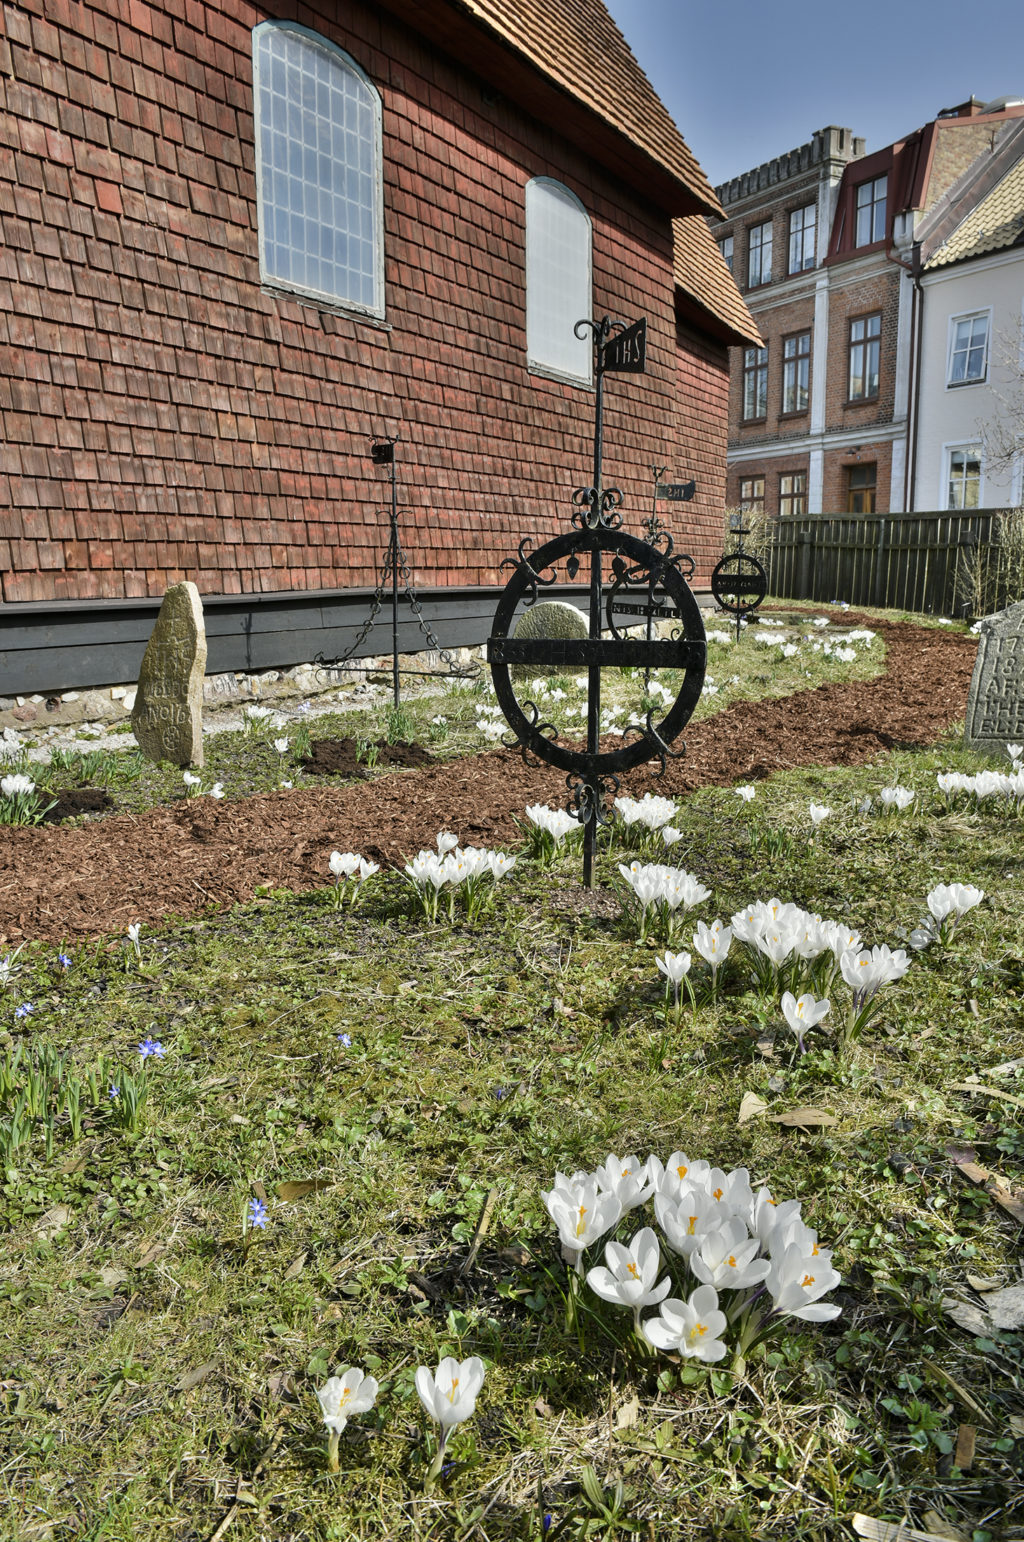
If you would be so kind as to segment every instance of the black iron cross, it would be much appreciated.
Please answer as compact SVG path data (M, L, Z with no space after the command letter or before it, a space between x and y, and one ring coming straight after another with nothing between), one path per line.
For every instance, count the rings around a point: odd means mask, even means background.
M640 372L645 366L646 318L628 327L605 316L601 322L578 322L575 332L592 331L596 354L596 382L593 484L574 493L574 529L531 552L529 540L521 541L518 558L502 564L515 569L497 607L487 653L498 700L525 756L529 753L566 771L572 805L584 826L584 885L591 888L598 826L609 818L605 808L620 787L618 773L649 760L679 754L670 747L692 713L702 687L706 660L706 642L700 612L680 567L692 560L672 553L672 540L664 531L648 543L622 532L619 489L603 487L603 376L610 371ZM601 670L608 667L673 668L685 670L684 682L666 715L656 726L649 711L644 728L633 724L626 732L636 736L613 752L600 750ZM587 668L587 750L575 751L558 742L558 729L542 721L536 703L519 704L508 671L512 665L540 668ZM508 636L519 604L534 605L540 588L557 582L557 565L564 561L567 578L572 581L589 555L589 636L575 639L521 638ZM663 616L677 623L677 634L669 638L632 638L621 635L613 616L632 603L622 592L647 595L637 608L640 616ZM609 637L603 636L603 554L610 554L614 581L608 607Z

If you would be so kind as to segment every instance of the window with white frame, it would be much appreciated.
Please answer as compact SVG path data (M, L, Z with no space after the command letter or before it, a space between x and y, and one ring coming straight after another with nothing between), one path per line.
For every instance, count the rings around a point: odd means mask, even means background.
M947 495L946 508L951 509L967 509L979 507L981 490L981 449L976 445L947 447Z
M951 318L947 385L952 386L982 382L986 379L989 326L989 312Z
M381 102L378 92L355 62L326 38L290 22L267 21L253 29L253 52L257 206L261 280L379 317L384 315Z
M855 190L855 246L859 247L883 240L886 233L887 187L887 174L858 184Z
M731 234L721 238L718 242L719 248L723 259L730 272L733 273L734 249L734 238Z
M592 225L583 205L570 190L554 180L542 177L531 180L526 187L526 309L528 366L577 383L588 384L592 381L593 346L590 328L582 338L575 336L575 324L592 316Z
M748 237L748 287L753 288L769 283L772 277L772 256L773 238L772 221L767 221L751 228Z
M813 268L815 261L815 239L816 205L812 203L789 213L789 224L788 274L794 274Z

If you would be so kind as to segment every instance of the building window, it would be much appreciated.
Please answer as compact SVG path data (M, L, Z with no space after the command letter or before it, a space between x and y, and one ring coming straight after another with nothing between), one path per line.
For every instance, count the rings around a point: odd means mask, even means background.
M748 240L748 287L753 288L769 283L772 276L772 223L769 221L750 228Z
M767 413L767 393L768 377L767 348L748 347L744 351L743 384L743 420L753 420L766 418Z
M788 273L793 274L813 268L815 261L815 239L816 205L812 204L791 212L789 218Z
M779 485L779 515L803 516L807 511L807 472L795 472L781 475Z
M765 479L763 475L758 477L742 478L739 485L740 499L740 512L746 514L763 515L765 511Z
M852 401L870 400L878 397L881 326L881 312L857 318L850 322L849 346L848 399Z
M949 362L947 378L947 385L960 385L985 381L987 371L987 350L989 323L989 313L971 315L951 318Z
M886 231L887 176L883 176L858 184L855 191L855 246L860 247L884 240Z
M873 463L847 467L847 488L846 511L852 514L861 514L874 513L876 508L877 465Z
M811 333L807 331L783 339L782 410L784 414L806 412L809 402L809 381Z
M981 452L978 446L961 446L948 450L948 492L946 508L951 509L979 508L981 488Z
M574 333L577 322L592 318L592 223L579 199L564 185L543 176L526 184L526 322L528 366L576 383L591 384L593 364L593 341L589 327L582 339Z
M260 272L261 280L380 317L384 312L381 104L379 94L355 62L329 41L293 23L272 21L259 24L253 32L254 105Z
M733 272L734 252L734 237L730 234L720 239L718 243L723 260L731 273Z

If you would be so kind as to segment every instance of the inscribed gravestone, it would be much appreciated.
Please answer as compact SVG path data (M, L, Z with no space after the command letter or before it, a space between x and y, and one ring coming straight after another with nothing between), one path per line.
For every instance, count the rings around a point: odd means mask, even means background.
M202 604L197 587L189 581L168 588L143 658L131 720L133 732L144 754L153 761L167 760L180 766L203 765L202 700L207 649Z
M969 690L964 739L973 749L1003 751L1008 742L1024 742L1024 601L1020 601L981 622L978 653Z
M525 610L517 622L512 635L518 639L585 639L590 635L588 619L573 605L560 601L545 601L537 604ZM510 678L519 680L557 673L559 667L552 665L536 666L518 665L510 667Z

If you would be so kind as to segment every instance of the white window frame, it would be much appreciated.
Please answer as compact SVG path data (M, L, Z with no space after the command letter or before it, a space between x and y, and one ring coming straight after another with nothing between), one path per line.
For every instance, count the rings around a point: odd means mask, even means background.
M954 511L985 507L984 498L984 463L981 443L975 442L956 442L943 445L943 508L948 511ZM954 454L963 453L977 458L979 468L978 485L978 500L977 505L957 504L950 501L950 487L952 479L952 461Z
M817 204L812 202L790 211L788 219L787 276L794 276L814 268L816 261L816 242ZM795 240L799 248L800 262L794 266L793 258ZM794 223L799 216L799 227ZM808 246L810 261L805 260L808 254ZM807 219L809 213L811 218Z
M854 243L855 249L871 245L885 239L888 223L888 172L867 178L855 185L853 192ZM860 214L870 210L870 227L866 241L860 241ZM871 189L871 197L863 206L860 201L860 193L866 189ZM881 205L881 220L882 230L880 235L875 235L875 225L878 214ZM883 197L879 200L875 191L880 183L886 184Z
M773 220L767 219L749 227L747 234L747 288L759 288L771 282L773 269ZM752 277L755 233L759 238L757 244L757 276L756 283Z
M987 383L992 329L992 307L982 307L972 311L951 315L949 319L948 332L946 389L957 390L969 386ZM986 325L983 358L982 374L957 380L953 379L953 367L957 326L961 323L981 320L985 320Z
M565 185L550 177L535 177L525 187L527 367L530 371L568 383L588 387L593 386L593 336L588 326L584 339L575 337L574 328L578 322L591 319L593 312L593 225L588 212L578 197ZM550 265L557 262L557 250L546 237L540 220L545 200L554 200L566 214L583 216L572 238L580 243L573 260L580 266L569 280ZM557 273L555 290L545 291L545 267ZM552 316L556 316L561 347L553 348ZM578 360L578 364L569 364L568 359ZM568 314L575 308L580 314Z
M719 238L718 243L719 248L722 258L730 272L733 273L734 257L734 236L731 234Z
M381 319L385 316L382 109L380 93L360 66L341 48L315 31L290 21L268 20L253 28L253 104L260 281L276 289L309 297L344 311ZM291 274L277 271L269 252L277 244L269 239L271 207L280 214L281 204L267 205L264 171L273 174L275 168L265 168L261 122L261 89L262 85L261 40L270 33L291 33L330 57L334 64L347 72L365 91L365 103L373 113L372 207L352 200L351 207L365 209L372 225L372 298L369 304L364 298L315 283L297 281ZM311 229L332 228L327 220L296 210L307 234ZM322 206L325 190L323 180L312 182L303 177L294 181L307 192L318 188ZM345 168L346 162L330 156L333 169ZM317 154L312 146L303 142L303 155ZM309 254L326 261L322 253ZM301 118L303 104L296 104Z

